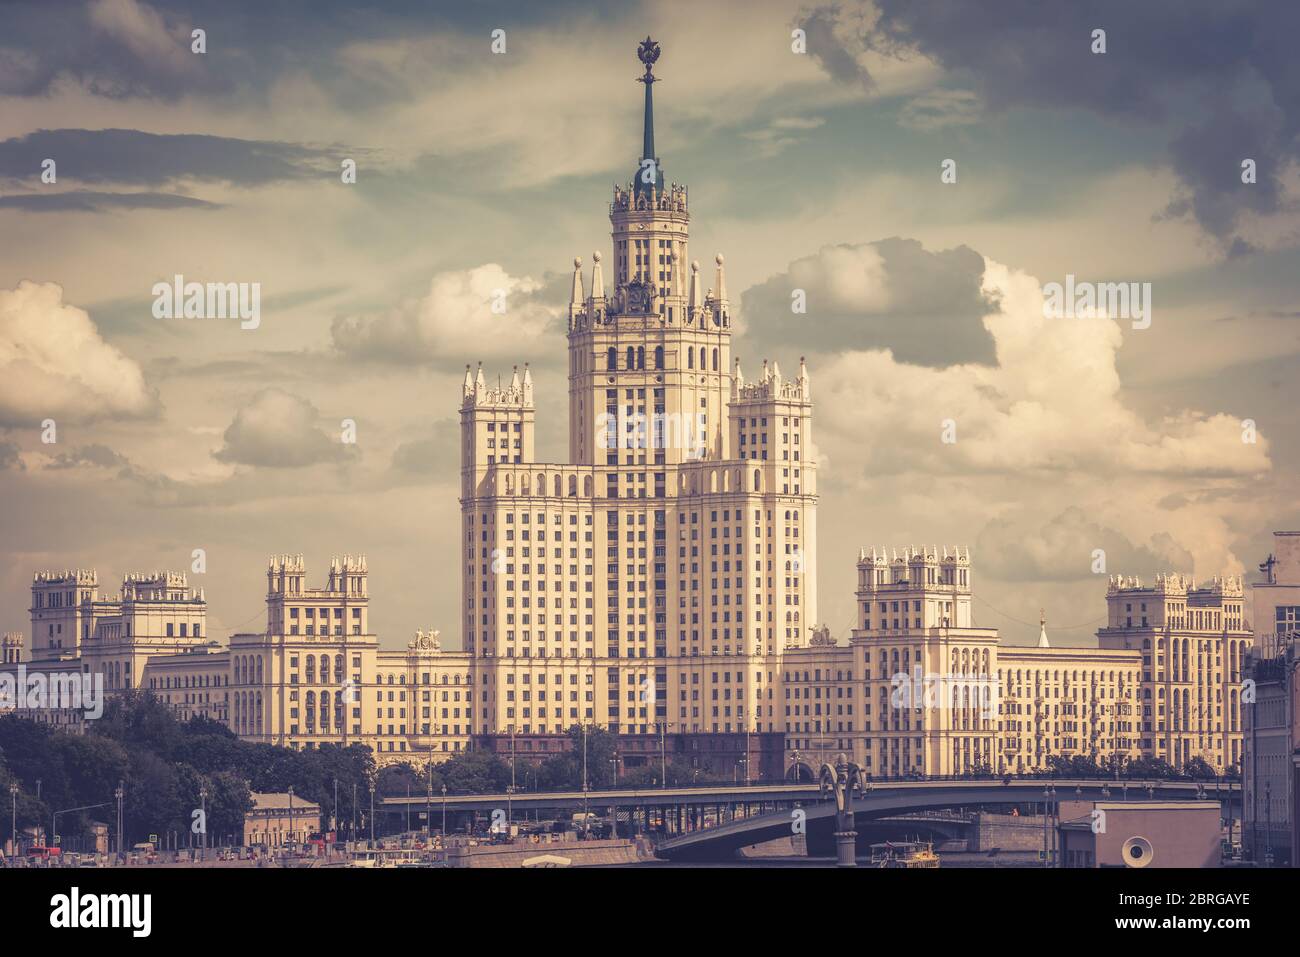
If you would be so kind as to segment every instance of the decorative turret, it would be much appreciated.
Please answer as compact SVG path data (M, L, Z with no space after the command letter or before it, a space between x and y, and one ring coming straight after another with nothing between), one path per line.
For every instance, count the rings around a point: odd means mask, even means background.
M602 265L602 254L598 251L593 251L593 269L591 291L593 303L603 303L605 299L604 283Z
M576 318L582 313L585 302L581 271L582 261L581 257L575 257L573 261L574 268L573 272L570 303L569 308L569 329L572 330Z

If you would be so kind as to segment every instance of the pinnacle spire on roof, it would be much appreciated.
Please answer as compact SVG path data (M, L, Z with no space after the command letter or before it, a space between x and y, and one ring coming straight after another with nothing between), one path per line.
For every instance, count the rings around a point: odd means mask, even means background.
M654 76L652 69L660 55L660 45L648 36L638 47L638 58L645 67L645 73L637 80L645 85L643 128L643 144L641 158L633 183L634 195L650 192L657 193L663 192L664 181L655 151L654 134L652 85L660 79ZM649 168L646 164L647 159L652 164Z

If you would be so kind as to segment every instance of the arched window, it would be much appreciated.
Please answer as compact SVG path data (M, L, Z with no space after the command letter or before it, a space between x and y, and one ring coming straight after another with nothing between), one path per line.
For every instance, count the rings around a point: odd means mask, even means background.
M761 474L760 470L756 469L753 474L754 491L761 491Z
M633 346L628 346L626 352L626 368L629 370L635 369L635 351Z
M712 371L718 371L719 367L719 350L715 347L712 352Z
M607 353L607 368L610 372L616 370L617 366L617 353L615 347L609 347Z
M694 351L688 347L687 351L688 369L694 369Z
M645 366L645 352L644 347L637 347L637 370L644 370Z
M706 353L706 348L701 347L699 351L699 367L701 371L705 371L707 368Z
M661 371L664 367L664 351L662 346L655 347L654 356L654 368Z

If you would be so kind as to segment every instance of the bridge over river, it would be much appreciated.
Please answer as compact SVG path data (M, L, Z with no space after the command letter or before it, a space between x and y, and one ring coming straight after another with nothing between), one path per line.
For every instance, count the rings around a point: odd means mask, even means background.
M427 810L435 828L441 812L452 831L473 820L565 819L584 811L618 820L620 831L647 834L657 839L656 854L670 860L726 860L740 848L792 835L794 820L802 820L810 845L824 844L833 829L835 805L815 784L777 782L764 784L548 792L516 790L505 793L473 795L423 794L385 798L378 802L382 810L415 816ZM1001 807L1042 805L1045 787L1055 787L1055 801L1130 800L1221 800L1228 809L1240 800L1240 786L1235 782L1018 778L1004 779L933 779L873 782L866 792L855 792L853 807L857 830L866 833L873 823L907 825L907 818L945 809L961 812ZM941 819L929 813L936 834L953 836L961 815Z

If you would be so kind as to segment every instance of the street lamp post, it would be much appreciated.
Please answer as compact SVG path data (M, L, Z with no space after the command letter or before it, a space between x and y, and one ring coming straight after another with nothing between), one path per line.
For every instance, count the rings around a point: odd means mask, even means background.
M446 802L447 788L445 784L441 785L442 804L442 835L445 843L447 833L447 828L446 819L447 807Z
M206 799L209 794L207 785L203 784L199 790L199 794L201 801L201 819L202 823L201 842L201 860L206 861L207 828L206 807Z
M426 793L426 804L425 827L426 832L431 838L432 832L431 805L432 795L432 773L433 769L432 760L432 750L430 753L430 761L428 767L428 773Z
M288 837L291 844L294 842L294 831L293 812L294 814L293 800L295 792L293 786L289 786L287 790L289 801L289 820Z
M1044 789L1043 826L1043 868L1049 867L1048 844L1049 819L1051 816L1051 808L1057 792L1053 786L1049 786ZM1055 840L1053 836L1053 851Z
M516 770L517 761L516 757L515 724L510 724L509 729L510 736L511 774L511 783L507 790L507 810L506 837L510 835L510 826L513 822L512 797L516 790Z
M370 831L370 842L373 847L374 841L374 819L375 815L374 808L374 783L369 781L370 811L369 829Z
M587 726L585 721L582 726L582 781L583 803L583 822L584 836L589 835L588 816L588 774L587 751Z
M823 794L832 792L836 802L836 826L835 831L837 866L843 868L856 868L856 830L852 803L854 789L863 787L862 768L848 760L845 754L839 753L834 768L829 764L822 764L819 781L819 791Z
M749 764L749 758L751 751L751 733L752 727L751 723L747 719L746 726L745 770L745 783L747 787L751 783Z
M114 792L114 796L117 802L117 831L118 853L119 860L123 859L124 852L123 837L123 805L124 791L123 782L119 780L119 784Z
M19 789L16 783L11 783L9 787L9 792L11 796L12 806L11 829L11 853L16 856L19 852L16 828L16 813L17 797Z
M1265 811L1266 821L1265 836L1264 865L1271 868L1273 857L1271 825L1271 781L1265 783Z
M661 752L661 770L663 786L665 789L667 786L666 769L666 754L665 731L665 722L660 721Z

